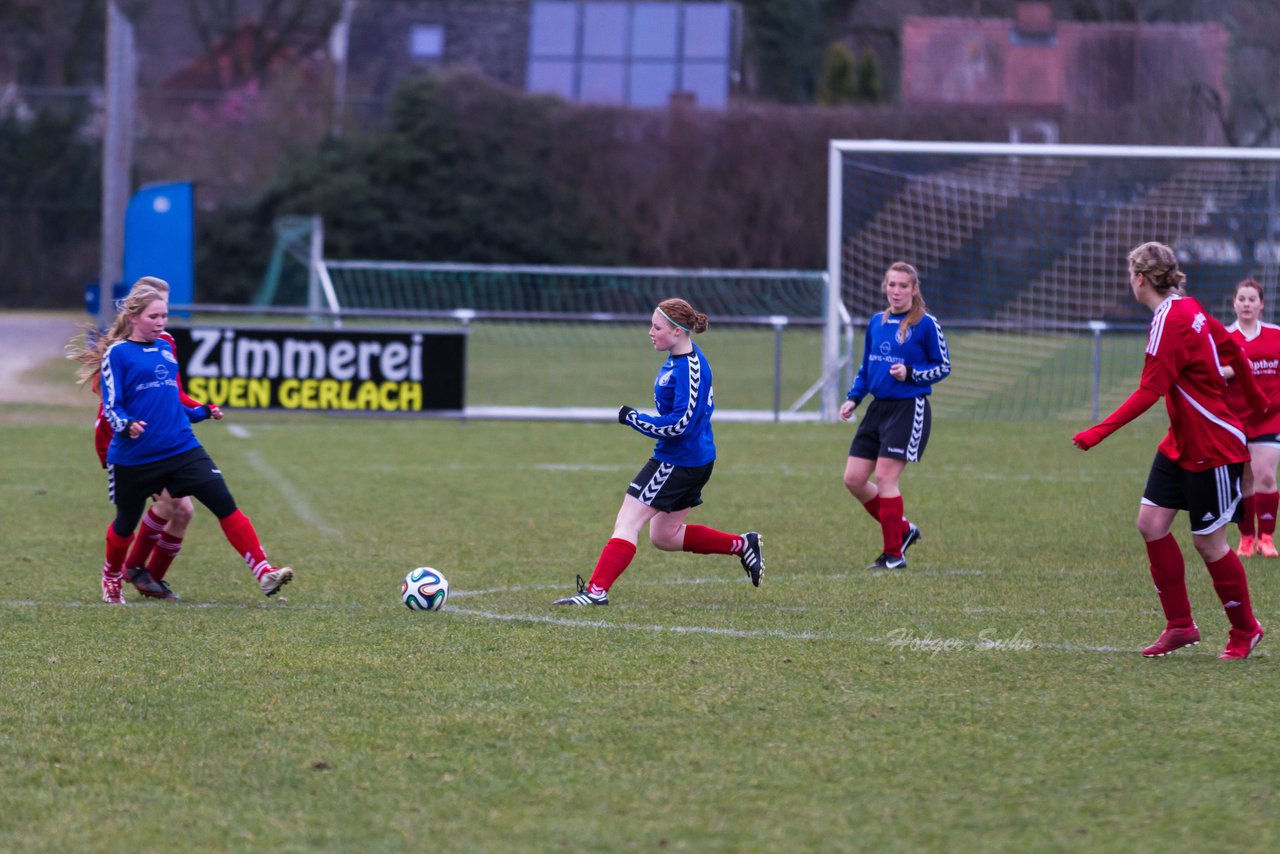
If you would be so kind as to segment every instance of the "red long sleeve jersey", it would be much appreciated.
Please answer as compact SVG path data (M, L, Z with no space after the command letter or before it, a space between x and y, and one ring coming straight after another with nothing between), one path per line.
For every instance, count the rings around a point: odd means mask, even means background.
M1193 298L1174 295L1157 307L1152 321L1143 373L1140 385L1164 397L1171 427L1158 449L1170 459L1186 470L1200 471L1226 464L1250 460L1244 426L1227 401L1227 390L1219 357L1219 348L1235 350L1238 346L1222 324L1214 318Z
M1260 323L1254 338L1246 338L1236 322L1226 328L1232 338L1243 347L1252 366L1255 381L1274 409L1261 420L1250 418L1250 410L1239 383L1233 381L1228 384L1228 404L1245 422L1247 436L1254 437L1280 433L1280 326Z
M109 422L105 417L101 398L95 425L94 443L101 465L105 468L107 464L107 453L114 434ZM197 407L203 404L193 399L186 393L179 375L177 379L179 397L183 405L189 407ZM169 343L176 358L177 354L176 343L170 334L164 331L159 337Z

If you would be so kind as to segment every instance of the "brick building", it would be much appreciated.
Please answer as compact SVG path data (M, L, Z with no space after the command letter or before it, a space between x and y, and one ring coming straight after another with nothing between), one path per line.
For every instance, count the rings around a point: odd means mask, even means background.
M1218 22L1186 24L1120 22L1092 23L1053 20L1049 3L1019 2L1015 19L906 17L903 27L902 99L905 106L971 106L977 108L1002 108L1027 121L1065 129L1072 139L1091 137L1096 141L1124 141L1136 121L1145 124L1143 138L1160 137L1161 125L1182 142L1219 143L1217 126L1195 110L1198 93L1213 92L1227 101L1228 31ZM1103 123L1085 135L1079 125L1085 122ZM1187 122L1197 125L1188 133Z

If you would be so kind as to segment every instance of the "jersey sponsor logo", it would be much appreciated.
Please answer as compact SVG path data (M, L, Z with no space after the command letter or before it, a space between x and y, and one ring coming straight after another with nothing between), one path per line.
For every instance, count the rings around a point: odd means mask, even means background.
M1253 371L1256 375L1262 373L1275 374L1280 366L1280 359L1261 359L1252 362Z
M879 347L881 355L886 356L890 354L891 348L891 344L886 341L881 343L880 347Z
M168 378L169 374L169 370L164 364L157 364L154 369L154 374L157 380L162 382Z
M1191 325L1193 330L1197 333L1202 332L1207 321L1205 315L1201 312L1197 312L1193 318Z

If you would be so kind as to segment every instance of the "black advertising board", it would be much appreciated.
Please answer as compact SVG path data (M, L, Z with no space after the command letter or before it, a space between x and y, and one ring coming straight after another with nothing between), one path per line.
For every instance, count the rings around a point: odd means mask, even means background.
M214 326L169 328L176 342L182 381L187 392L198 401L231 408L386 413L461 411L464 405L466 331L461 330L423 331L315 330L304 328L277 328Z

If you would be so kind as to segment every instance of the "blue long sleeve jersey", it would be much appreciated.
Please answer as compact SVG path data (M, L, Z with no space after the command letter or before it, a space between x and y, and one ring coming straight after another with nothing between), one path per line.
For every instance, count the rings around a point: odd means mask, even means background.
M138 465L168 458L201 446L190 425L208 418L208 409L202 406L188 408L180 402L178 390L178 363L168 342L160 339L148 345L123 339L107 349L101 367L101 386L104 414L114 432L107 454L107 462L114 465ZM146 422L145 430L136 440L128 437L128 424L134 421Z
M701 466L715 461L716 452L711 420L714 408L711 367L696 343L690 353L668 358L658 372L654 386L654 398L658 413L656 417L634 411L629 414L625 423L644 435L658 440L652 456L661 462L684 466Z
M910 329L905 342L899 342L897 336L902 321L908 314L886 314L882 312L872 317L865 338L863 360L847 398L858 404L869 393L878 399L906 399L929 395L934 384L946 378L951 370L946 340L936 318L926 313L919 323ZM907 380L899 381L890 374L891 365L903 363L908 367Z

